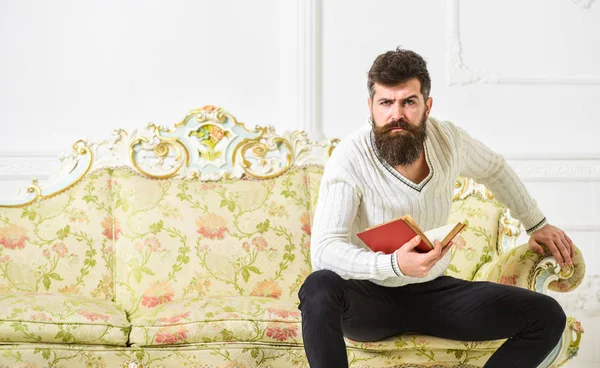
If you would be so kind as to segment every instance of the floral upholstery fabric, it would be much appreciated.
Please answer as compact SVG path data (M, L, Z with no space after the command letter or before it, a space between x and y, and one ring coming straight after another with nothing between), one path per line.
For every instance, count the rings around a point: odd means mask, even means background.
M307 180L307 186L309 191L310 199L311 224L314 217L314 213L316 209L320 186L322 177L324 170L322 166L313 165L315 166L308 166L305 168Z
M114 270L114 261L110 190L111 186L109 170L101 170L91 174L65 192L21 208L0 208L0 293L12 291L47 291L86 295L98 298L112 299L114 292L113 274Z
M243 368L258 367L308 367L303 347L297 291L311 270L309 249L311 229L323 168L316 165L293 169L275 179L210 182L182 179L152 180L123 167L96 171L65 192L21 208L0 208L0 367L124 367L132 361L144 364L144 368L163 367ZM496 247L499 218L504 209L499 203L475 194L454 202L450 221L468 221L468 228L456 240L447 274L465 279L484 280L528 287L528 276L541 257L528 251L526 244L499 256ZM369 344L346 339L350 367L481 367L503 341L465 342L408 334ZM579 345L582 325L570 318L559 363L573 356ZM579 252L573 277L550 285L554 290L569 291L580 283L586 267ZM578 339L571 340L572 331Z
M135 345L145 346L173 344L240 342L281 343L297 345L301 344L301 336L300 313L296 304L289 301L263 297L240 296L230 297L196 297L179 300L150 309L143 309L131 316L132 330L130 338L130 342Z
M126 169L114 171L115 216L117 227L114 232L117 245L117 300L131 315L142 309L151 309L173 300L196 296L260 296L296 301L298 289L309 271L310 207L304 169L296 169L272 180L246 180L214 183L179 179L151 180Z
M487 264L498 257L497 243L499 218L506 209L497 201L484 198L480 193L474 193L463 199L458 199L453 202L449 223L462 222L467 224L467 228L454 238L454 246L450 249L452 260L445 274L455 277L468 280L473 280L478 269Z
M13 292L15 293L0 293L0 343L12 342L63 343L116 345L126 345L129 331L129 323L123 310L111 301L84 296L61 293Z
M0 368L44 368L48 367L59 368L84 367L97 368L127 367L130 362L142 363L144 368L257 368L261 367L282 368L309 368L303 348L298 346L229 343L222 344L186 345L169 348L159 347L133 347L127 348L77 345L67 346L38 344L35 349L22 345L0 345ZM389 351L384 353L380 352L348 348L348 358L351 368L437 368L441 367L470 368L481 367L493 352L489 349L471 350L426 349ZM425 344L421 341L417 341L418 347Z

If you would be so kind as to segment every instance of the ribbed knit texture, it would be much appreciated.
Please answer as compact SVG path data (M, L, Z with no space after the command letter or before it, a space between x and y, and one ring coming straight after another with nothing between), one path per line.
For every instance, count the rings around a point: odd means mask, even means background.
M425 231L447 224L451 208L454 188L458 176L470 177L486 186L498 200L511 209L511 214L522 222L529 233L546 224L545 218L523 184L501 156L470 136L462 129L449 122L442 122L430 117L427 123L427 138L425 144L426 160L430 169L429 175L420 183L416 184L403 177L399 172L378 156L375 147L370 124L342 141L336 148L328 161L322 178L311 238L311 259L314 270L327 269L335 272L345 279L368 279L380 285L392 287L432 280L444 273L450 262L450 253L437 263L425 278L416 278L403 275L397 266L395 256L372 252L356 235L367 228L409 214Z

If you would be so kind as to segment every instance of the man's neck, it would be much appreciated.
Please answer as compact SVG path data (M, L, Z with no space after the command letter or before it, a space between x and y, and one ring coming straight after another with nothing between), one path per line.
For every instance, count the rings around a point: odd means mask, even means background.
M427 163L424 150L423 150L420 155L418 159L413 163L408 165L398 165L394 167L396 170L406 178L416 184L418 184L423 180L429 175L430 169Z

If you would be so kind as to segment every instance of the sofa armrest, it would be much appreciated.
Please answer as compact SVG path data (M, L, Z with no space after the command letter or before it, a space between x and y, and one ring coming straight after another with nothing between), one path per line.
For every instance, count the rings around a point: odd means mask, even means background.
M576 248L572 268L566 265L561 268L553 257L547 250L544 256L530 250L528 244L523 244L501 255L491 262L481 267L476 274L473 281L489 281L522 287L531 290L546 294L548 290L559 292L568 292L577 288L582 281L585 273L585 263L580 250Z
M567 325L564 332L562 337L563 343L560 348L560 352L559 352L557 357L554 361L557 367L564 365L567 361L577 355L580 345L581 340L581 336L584 331L579 321L572 317L568 317L567 321Z

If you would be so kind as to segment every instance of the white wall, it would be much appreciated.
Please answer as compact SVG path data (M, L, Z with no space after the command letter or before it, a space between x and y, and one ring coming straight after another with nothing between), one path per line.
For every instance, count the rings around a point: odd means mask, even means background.
M69 150L73 141L82 137L105 138L116 128L135 129L149 122L170 125L183 118L188 111L206 104L220 105L251 126L273 124L280 131L300 127L315 135L344 137L367 121L366 73L376 55L399 45L416 50L427 59L433 83L434 116L453 121L505 156L525 181L552 223L566 230L585 253L589 275L570 301L556 295L569 313L580 317L586 329L576 367L600 365L600 222L600 118L600 2L581 0L478 1L474 0L374 0L146 1L0 1L0 6L0 184L3 192L36 176L44 179L56 166L55 155Z

